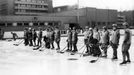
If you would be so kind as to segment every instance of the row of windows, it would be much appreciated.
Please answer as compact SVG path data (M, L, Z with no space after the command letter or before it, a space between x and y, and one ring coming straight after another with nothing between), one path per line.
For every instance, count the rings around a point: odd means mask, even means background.
M32 13L30 12L35 13L47 13L49 11L45 10L30 10L20 9L16 9L15 12L19 12L28 13Z
M92 20L91 25L108 25L116 23L114 22L93 22ZM87 23L90 24L90 23L91 22Z
M38 3L45 3L45 1L41 0L17 0L15 1L27 2Z
M44 25L56 26L60 24L57 22L45 22L47 23L42 22L40 23L0 23L0 26L46 26Z
M27 4L15 4L15 7L21 7L34 8L47 8L49 6L43 5L39 5Z

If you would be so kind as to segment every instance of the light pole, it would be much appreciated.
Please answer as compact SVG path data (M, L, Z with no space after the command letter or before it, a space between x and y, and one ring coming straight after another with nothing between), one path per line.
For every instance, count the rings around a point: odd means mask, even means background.
M79 14L79 0L77 0L77 23L79 24L80 17Z

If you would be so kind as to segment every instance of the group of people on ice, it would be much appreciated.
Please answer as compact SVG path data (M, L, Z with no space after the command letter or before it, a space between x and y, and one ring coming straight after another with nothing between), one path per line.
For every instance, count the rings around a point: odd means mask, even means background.
M85 28L85 30L83 34L84 34L84 43L86 47L86 51L84 55L85 56L92 55L94 56L105 57L106 59L107 55L107 51L110 46L112 47L113 51L113 55L112 60L116 60L118 59L117 50L119 45L120 37L120 32L118 28L117 29L117 24L113 24L112 27L113 27L112 31L109 31L106 26L104 26L102 31L98 30L98 28L97 27L91 28L90 29L87 25ZM131 44L131 40L132 34L129 28L129 24L125 22L124 24L123 22L124 30L124 39L121 41L123 41L122 46L122 50L123 62L120 63L120 65L132 62L130 60L129 49ZM74 27L72 31L71 29L68 30L67 47L68 48L67 51L75 52L79 51L77 49L77 44L76 46L78 39L78 35L75 28Z
M93 56L104 57L106 58L108 56L107 53L108 48L111 46L113 50L113 55L112 60L117 60L118 58L117 50L119 45L120 37L120 32L118 28L117 29L117 24L113 24L112 27L114 28L110 31L108 30L106 26L104 26L102 30L100 30L96 27L92 28L90 28L87 26L86 25L85 29L83 33L84 37L84 43L86 48L86 52L82 55L84 56L88 56L91 55ZM60 31L58 27L53 28L49 27L43 32L42 28L39 28L39 32L37 33L35 29L30 28L26 28L24 31L24 42L25 46L29 45L30 46L36 46L41 47L42 45L42 39L45 43L45 48L50 49L54 49L54 41L57 45L57 46L56 50L60 50L60 45L61 35ZM123 41L122 46L122 51L123 61L119 64L124 64L132 62L130 60L129 49L131 45L131 40L132 34L129 28L129 24L125 22L124 24L123 22L124 28L124 39L120 41ZM67 44L67 48L66 52L77 53L78 51L77 47L78 39L78 33L76 28L74 26L71 30L71 28L68 29L67 34L67 41L66 39ZM36 42L37 39L37 44Z
M87 53L89 55L94 55L92 56L100 55L102 57L107 57L107 51L109 47L110 46L111 46L113 50L113 55L112 60L114 60L118 59L117 53L118 45L119 47L120 36L120 32L118 28L117 29L117 24L114 24L112 25L113 27L112 31L108 31L107 27L105 26L104 26L102 31L99 32L97 28L95 27L94 29L86 27L86 29L84 33L84 41L87 48L86 54ZM129 49L131 44L131 40L132 34L129 28L129 27L128 23L124 22L126 23L123 23L124 27L124 39L122 40L123 42L122 46L122 50L123 62L120 63L120 65L132 62L130 60Z
M55 50L59 50L60 48L60 37L61 39L60 34L61 36L60 31L58 28L59 27L51 28L52 27L47 28L43 33L43 29L41 28L37 28L39 29L38 34L35 29L29 28L25 28L24 31L24 43L26 47L27 45L36 47L40 48L42 45L42 39L45 43L45 47L49 49L52 48L50 49L54 49L54 41L57 45L57 49Z

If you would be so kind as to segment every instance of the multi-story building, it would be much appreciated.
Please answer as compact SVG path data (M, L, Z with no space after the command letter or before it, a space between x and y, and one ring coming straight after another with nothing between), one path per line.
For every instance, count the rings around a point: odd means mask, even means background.
M8 30L8 31L15 30L23 30L23 27L31 26L36 28L36 27L40 26L45 27L46 25L55 26L56 26L56 25L60 27L60 29L64 30L65 29L68 27L72 27L76 25L78 25L82 28L86 27L84 26L89 26L91 27L95 25L98 27L102 28L103 25L104 27L104 25L109 27L110 28L111 28L113 23L116 23L118 18L117 17L117 10L105 9L89 8L82 8L82 9L66 11L64 12L54 13L45 15L35 16L32 15L32 16L3 16L0 17L0 27L4 29L5 31Z
M53 9L54 13L65 12L65 11L69 11L77 9L77 6L75 5L71 6L65 5L66 6L62 6L54 7Z
M46 13L52 12L53 8L52 4L52 0L0 0L0 14L3 15L40 15Z
M92 27L96 25L98 28L102 28L104 26L108 26L108 28L111 28L113 23L116 23L118 19L117 14L117 10L105 9L89 8L80 8L82 9L74 10L65 11L54 13L48 14L44 14L37 16L32 15L30 16L25 15L21 16L22 15L18 15L10 16L12 15L4 16L0 16L0 28L4 30L5 32L16 31L24 31L22 30L26 27L31 27L37 29L39 28L37 27L40 27L44 29L48 27L53 26L51 27L57 26L61 29L62 33L66 33L66 29L68 29L68 27L73 27L84 28L86 26ZM20 35L18 36L24 36L22 35L18 34ZM9 38L9 36L7 33L6 36L7 34Z
M125 21L126 23L126 17L124 16L118 15L117 18L118 18L117 21L118 26L122 28L122 25Z

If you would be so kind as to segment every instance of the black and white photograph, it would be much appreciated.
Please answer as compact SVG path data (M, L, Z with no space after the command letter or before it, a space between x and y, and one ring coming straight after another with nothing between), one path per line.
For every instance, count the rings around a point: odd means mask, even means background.
M134 15L134 0L0 0L0 75L134 75Z

